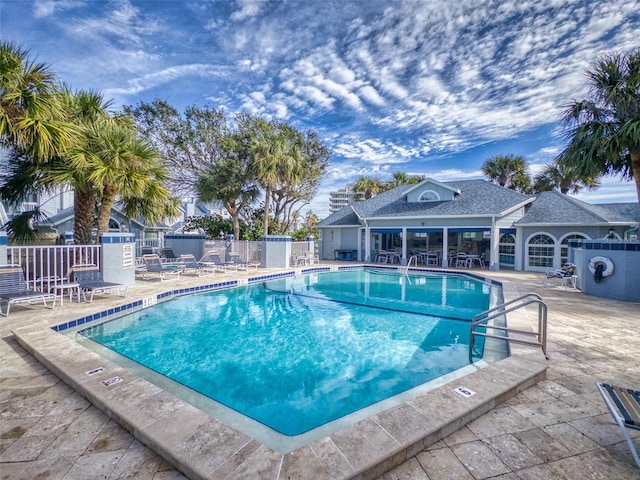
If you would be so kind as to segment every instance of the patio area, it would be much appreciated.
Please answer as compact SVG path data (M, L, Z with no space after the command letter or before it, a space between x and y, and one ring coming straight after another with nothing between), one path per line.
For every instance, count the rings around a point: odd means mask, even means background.
M640 304L589 297L575 290L559 287L542 288L542 275L522 272L483 272L487 277L513 282L520 292L538 292L549 305L549 355L547 379L520 393L383 475L381 479L480 479L493 478L516 479L552 478L558 479L613 478L640 479L640 470L635 466L621 432L608 413L595 387L595 381L602 380L615 384L639 387L640 371L638 353ZM119 302L117 298L99 299L93 305L73 303L54 310L16 308L0 325L3 340L0 344L0 477L14 479L113 479L128 478L162 480L185 477L50 372L17 344L10 331L32 321L51 316L51 325L57 317L79 316L89 309L102 308L102 303ZM210 478L280 478L280 472L250 471L230 467L213 473ZM143 298L169 286L156 282L137 281L128 298ZM183 277L170 287L179 288L202 279ZM225 279L256 275L254 271L224 274ZM327 472L318 472L318 478L332 478Z

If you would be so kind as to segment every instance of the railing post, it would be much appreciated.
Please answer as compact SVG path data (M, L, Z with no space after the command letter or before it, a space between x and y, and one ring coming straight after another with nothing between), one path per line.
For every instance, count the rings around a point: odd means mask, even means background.
M8 238L8 237L5 231L0 231L0 264L4 265L8 263L7 260Z

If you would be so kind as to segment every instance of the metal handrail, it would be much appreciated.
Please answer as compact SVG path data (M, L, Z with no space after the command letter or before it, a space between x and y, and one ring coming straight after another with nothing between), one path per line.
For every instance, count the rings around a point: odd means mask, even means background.
M470 326L469 360L472 364L473 351L475 336L479 336L500 339L511 342L532 345L541 347L544 355L548 360L547 349L547 317L548 309L546 304L538 294L529 292L478 314L474 317ZM492 325L486 325L489 321L532 304L538 304L538 328L537 332L525 331L512 328ZM476 332L475 327L482 325L490 329L504 331L506 335L498 335L491 333ZM532 335L537 337L537 341L513 338L508 336L507 333L516 333L526 335ZM504 308L510 305L512 307ZM521 303L514 305L517 302Z
M410 257L405 270L405 275L408 275L408 271L410 267L412 260L415 260L415 265L417 268L417 256L414 255Z

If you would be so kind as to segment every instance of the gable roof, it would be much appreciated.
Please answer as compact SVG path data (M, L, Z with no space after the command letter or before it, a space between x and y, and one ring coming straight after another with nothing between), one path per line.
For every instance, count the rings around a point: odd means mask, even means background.
M514 224L518 226L533 225L548 225L552 224L569 225L628 224L633 221L631 217L625 214L621 209L607 208L603 205L595 205L584 202L555 191L549 191L538 194L524 216Z
M428 184L432 184L443 188L451 191L455 194L459 194L460 190L455 188L450 185L446 183L440 182L430 178L426 178L418 183L413 185L413 187L408 189L403 193L406 195L415 190L423 187Z

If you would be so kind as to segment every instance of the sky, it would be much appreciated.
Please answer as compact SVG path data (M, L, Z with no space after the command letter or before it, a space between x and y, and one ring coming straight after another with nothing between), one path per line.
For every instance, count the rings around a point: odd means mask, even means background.
M481 165L494 155L522 155L534 175L561 152L566 138L560 120L564 105L587 97L586 72L602 54L640 48L640 0L421 0L417 1L367 0L300 0L266 1L243 0L153 1L115 0L0 0L0 37L30 51L31 58L49 65L59 78L74 89L98 90L118 108L162 98L181 111L192 105L223 109L229 116L242 111L285 122L303 131L314 130L333 153L328 174L309 208L322 217L328 214L329 192L344 187L362 174L388 180L395 171L424 175L442 181L482 178ZM606 176L600 189L576 197L592 203L637 202L634 183Z

